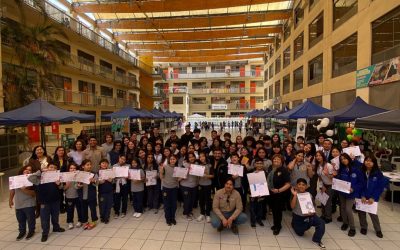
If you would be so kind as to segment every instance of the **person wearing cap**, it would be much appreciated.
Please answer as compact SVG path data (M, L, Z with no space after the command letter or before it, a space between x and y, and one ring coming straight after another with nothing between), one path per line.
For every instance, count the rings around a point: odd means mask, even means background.
M313 243L320 247L321 249L325 249L325 245L321 241L325 232L325 222L314 213L304 214L301 209L298 199L297 194L300 193L309 193L305 191L308 187L307 182L304 178L299 178L295 187L292 187L291 190L292 195L290 204L292 209L292 220L291 224L293 229L298 236L303 236L305 232L311 228L311 227L315 227L315 231L312 238Z

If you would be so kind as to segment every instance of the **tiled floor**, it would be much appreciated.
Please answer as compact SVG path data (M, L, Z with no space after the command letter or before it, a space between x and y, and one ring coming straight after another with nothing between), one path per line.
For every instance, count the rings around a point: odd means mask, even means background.
M314 249L318 248L311 243L312 230L306 233L304 237L297 237L290 228L290 213L286 212L284 218L284 226L279 236L273 236L269 223L272 219L270 214L265 227L259 227L252 229L248 223L239 227L239 235L234 235L228 230L219 233L208 224L195 221L187 222L180 217L181 209L179 209L177 218L178 224L170 227L165 224L162 210L157 214L148 211L139 219L133 218L130 211L126 218L112 219L109 225L100 224L91 231L85 231L81 229L68 230L63 233L51 233L49 239L46 243L40 243L40 223L38 219L35 237L29 241L23 240L19 242L14 241L17 234L17 227L14 209L9 208L7 202L2 201L0 205L0 249L85 249L139 249L146 250L169 249L173 250L180 249L186 249L190 250L203 249L209 250L220 249L232 250L237 249L245 250L262 249ZM395 210L391 212L389 203L383 201L379 207L379 212L384 238L380 239L376 237L373 230L369 231L367 236L362 235L357 231L356 237L350 238L340 228L340 223L336 222L327 225L323 241L328 249L400 249L400 205L395 205ZM66 228L65 215L60 215L60 223ZM358 227L358 220L356 215L357 225Z

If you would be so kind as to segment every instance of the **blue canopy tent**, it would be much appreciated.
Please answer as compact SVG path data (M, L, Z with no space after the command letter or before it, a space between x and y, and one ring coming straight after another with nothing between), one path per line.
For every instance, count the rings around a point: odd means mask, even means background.
M38 99L33 101L29 104L23 107L6 112L0 114L0 125L24 125L30 123L41 123L41 141L43 146L45 146L45 141L44 126L46 123L57 122L69 122L77 120L95 120L95 116L85 114L77 113L62 109L53 105L42 99Z
M307 100L307 101L297 106L289 111L276 115L275 114L275 118L280 119L292 119L307 118L311 116L311 115L315 115L330 112L330 110L322 107L309 100Z
M131 119L146 118L146 115L139 111L131 107L125 107L113 113L102 115L103 118L122 117L128 117Z
M278 109L275 109L271 110L263 115L263 118L270 118L274 116L272 115L275 115L280 112Z
M175 118L181 118L181 115L179 114L175 111L173 111L172 114L173 114Z
M246 117L250 117L254 115L255 114L256 114L261 110L257 109L255 109L245 114Z
M155 117L153 118L159 119L166 118L169 116L167 115L163 112L157 109L153 109L149 112L152 113Z
M268 114L269 118L273 118L278 115L288 112L290 109L286 106L280 110L276 110L273 114L271 111L271 114Z
M143 118L148 118L152 119L159 118L159 117L155 115L149 111L148 111L144 109L135 109L143 115Z
M252 115L252 117L260 118L264 118L264 115L270 112L272 110L268 109L264 110L261 109L260 111L255 114Z
M353 103L340 109L330 112L321 114L313 115L309 117L311 119L328 118L332 121L337 122L350 122L360 118L373 115L387 111L387 110L376 107L368 104L361 98L357 97L353 102Z

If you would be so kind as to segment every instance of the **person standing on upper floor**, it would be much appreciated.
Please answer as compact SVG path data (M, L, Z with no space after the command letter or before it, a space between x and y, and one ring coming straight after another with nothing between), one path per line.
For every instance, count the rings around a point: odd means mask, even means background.
M114 145L113 140L113 136L109 133L108 132L105 136L105 141L101 146L107 155L111 150L112 150Z
M92 164L92 172L97 174L99 170L100 161L103 159L105 159L107 155L103 149L101 147L97 146L97 141L96 137L92 136L91 136L89 140L89 147L84 150L86 151L83 151L84 157L84 159L90 160Z

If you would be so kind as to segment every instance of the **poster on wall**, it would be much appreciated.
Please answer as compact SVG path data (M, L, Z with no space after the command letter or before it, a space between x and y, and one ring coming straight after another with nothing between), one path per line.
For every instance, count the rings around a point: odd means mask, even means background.
M356 88L361 88L374 86L396 81L400 80L400 57L396 57L367 67L356 71Z
M122 118L112 118L111 132L114 134L114 140L122 140L124 132L125 134L129 134L130 130L130 121L129 117L124 117Z
M302 118L301 118L297 120L297 124L296 137L295 137L297 140L298 136L303 136L301 137L305 138L305 133L307 124L306 119Z

